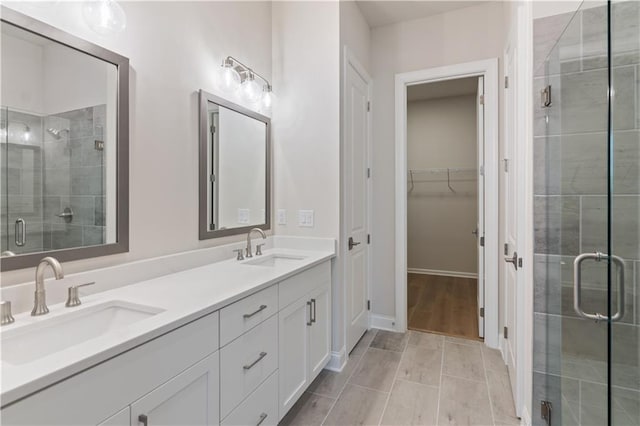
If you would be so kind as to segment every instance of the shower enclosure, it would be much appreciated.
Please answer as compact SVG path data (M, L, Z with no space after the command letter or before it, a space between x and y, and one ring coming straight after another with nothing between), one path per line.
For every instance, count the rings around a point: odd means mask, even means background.
M640 30L640 2L635 1L583 2L577 12L537 19L534 24L534 42L539 60L534 71L535 116L534 137L535 156L534 211L535 222L534 377L532 421L537 425L640 425Z

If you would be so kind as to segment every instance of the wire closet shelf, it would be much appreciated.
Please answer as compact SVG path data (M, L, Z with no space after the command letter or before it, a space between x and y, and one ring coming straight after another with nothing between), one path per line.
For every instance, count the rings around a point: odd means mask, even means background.
M410 186L407 192L410 192L414 189L415 183L422 182L433 182L446 181L449 190L454 193L456 192L452 186L452 182L459 181L471 181L477 179L477 168L463 168L457 167L455 168L438 168L416 169L409 169L408 174ZM419 181L417 180L419 175L427 175L432 177L430 179Z

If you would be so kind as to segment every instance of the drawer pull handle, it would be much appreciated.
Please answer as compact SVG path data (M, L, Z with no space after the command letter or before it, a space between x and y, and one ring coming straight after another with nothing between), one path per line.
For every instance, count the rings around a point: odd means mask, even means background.
M257 310L252 313L243 315L243 318L246 319L250 318L267 308L267 305L261 305Z
M268 416L267 413L262 413L259 418L259 420L256 425L257 426L261 425Z
M267 354L266 352L261 352L258 358L250 364L243 366L244 371L245 370L249 370L250 369L263 359Z
M316 322L316 299L311 299L311 301L313 308L313 315L311 319L311 322L314 323Z
M312 319L312 305L311 301L307 301L306 303L309 308L309 321L307 322L307 326L311 326L313 322Z
M142 414L138 416L138 422L142 424L144 426L148 426L148 418L146 415Z

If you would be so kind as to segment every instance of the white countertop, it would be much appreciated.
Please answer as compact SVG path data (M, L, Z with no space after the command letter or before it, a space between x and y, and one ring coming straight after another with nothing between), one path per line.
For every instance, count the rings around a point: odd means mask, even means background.
M64 303L49 306L50 314L33 318L28 312L16 315L14 324L3 327L3 332L13 330L11 334L28 325L49 320L85 308L115 300L162 309L161 313L31 362L15 365L2 361L1 401L4 406L77 373L201 317L214 312L227 305L311 267L335 257L335 251L275 248L264 251L264 256L277 253L305 257L294 264L270 267L244 264L248 261L226 260L83 297L81 306L74 308L65 308Z

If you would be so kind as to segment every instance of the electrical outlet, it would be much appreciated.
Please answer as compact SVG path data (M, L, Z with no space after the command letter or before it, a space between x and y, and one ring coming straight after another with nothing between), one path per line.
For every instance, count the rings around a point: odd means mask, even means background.
M277 221L278 225L286 225L287 223L287 211L284 209L279 209L277 212Z
M249 223L250 215L250 210L248 209L238 209L237 214L238 212L237 222L240 224L247 224Z
M299 210L298 215L298 223L300 227L313 227L314 225L314 211L312 210Z

